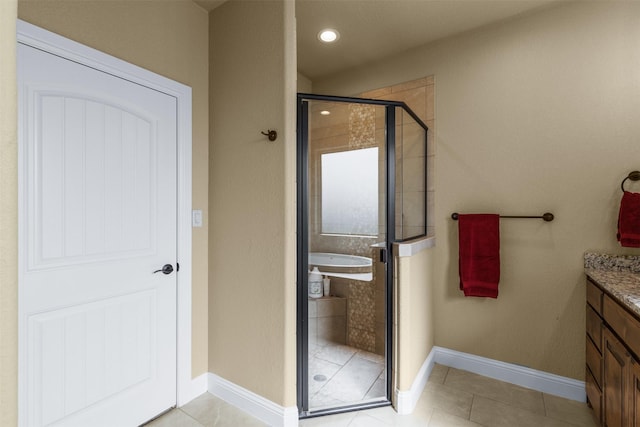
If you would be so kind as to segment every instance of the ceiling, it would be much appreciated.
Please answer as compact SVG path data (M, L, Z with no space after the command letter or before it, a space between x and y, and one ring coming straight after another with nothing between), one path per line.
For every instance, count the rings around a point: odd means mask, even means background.
M557 3L563 0L296 0L298 71L313 81L353 67L360 66L425 44L430 42L474 29ZM332 44L321 44L317 38L318 32L325 28L334 28L340 32L340 39ZM209 11L221 4L226 0L194 0Z

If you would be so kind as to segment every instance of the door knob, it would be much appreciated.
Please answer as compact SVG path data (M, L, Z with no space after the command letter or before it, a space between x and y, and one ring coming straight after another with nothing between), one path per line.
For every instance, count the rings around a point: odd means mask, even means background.
M171 264L166 264L161 268L163 269L156 270L153 272L154 274L160 272L161 272L166 275L170 274L173 272L173 268Z

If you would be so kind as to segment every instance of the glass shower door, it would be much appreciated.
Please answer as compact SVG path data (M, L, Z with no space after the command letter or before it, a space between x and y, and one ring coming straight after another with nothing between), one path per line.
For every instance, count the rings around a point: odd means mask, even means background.
M301 234L298 249L305 259L300 263L299 290L306 293L298 302L303 357L298 378L303 379L299 396L303 413L333 412L349 408L385 404L389 403L387 367L388 362L387 321L388 294L385 254L387 238L387 106L332 99L301 99L299 115L300 136L299 147L299 201L304 205L298 217ZM322 293L317 293L316 280L322 280Z

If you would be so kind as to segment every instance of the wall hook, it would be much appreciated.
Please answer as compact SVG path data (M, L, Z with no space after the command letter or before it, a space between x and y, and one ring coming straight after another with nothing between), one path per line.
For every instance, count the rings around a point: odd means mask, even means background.
M267 130L267 132L261 132L262 135L268 136L269 141L275 141L277 138L277 134L276 130Z

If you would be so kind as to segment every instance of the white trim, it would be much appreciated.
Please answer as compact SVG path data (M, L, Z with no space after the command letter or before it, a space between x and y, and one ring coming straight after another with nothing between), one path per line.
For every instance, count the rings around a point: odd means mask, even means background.
M529 368L440 347L434 346L418 372L409 391L395 390L396 398L395 410L402 415L412 413L425 387L434 365L436 363L517 385L545 393L581 402L586 402L585 382Z
M412 413L427 383L435 363L459 369L542 392L582 402L586 402L585 384L584 382L529 368L440 347L434 346L419 370L409 390L395 390L395 409L400 416ZM272 426L294 427L298 426L298 407L283 407L254 393L209 372L208 377L208 391L217 397Z
M431 248L435 246L435 236L427 236L410 241L398 243L394 243L396 256L401 257L409 257L414 255L428 248Z
M212 373L208 373L208 391L213 395L268 424L269 426L286 427L298 427L298 409L296 406L288 407L281 406L259 395L233 383Z
M431 374L435 361L435 353L433 349L425 360L412 384L410 390L406 391L395 390L396 398L395 400L396 404L395 408L398 414L402 415L411 414L413 411L424 389Z
M199 376L191 380L187 386L183 389L183 393L179 394L179 399L177 403L177 407L181 407L208 391L208 373L204 373Z
M432 351L435 355L435 362L446 366L464 370L495 379L550 394L581 402L586 402L585 382L517 365L439 347L434 347Z
M19 43L31 46L162 92L175 97L177 104L178 206L177 218L178 224L178 238L177 251L180 270L177 279L177 405L185 404L200 389L204 390L200 383L205 381L191 378L191 332L192 248L191 220L192 200L192 92L190 87L164 77L48 31L18 19L17 24L17 39Z

